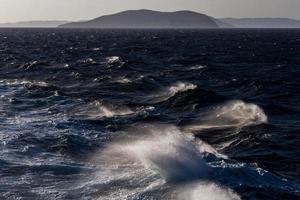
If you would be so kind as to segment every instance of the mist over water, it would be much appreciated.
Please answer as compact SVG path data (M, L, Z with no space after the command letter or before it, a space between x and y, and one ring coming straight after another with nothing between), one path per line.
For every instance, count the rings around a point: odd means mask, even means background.
M299 199L300 192L299 177L299 101L299 64L300 34L298 30L160 30L72 30L40 29L0 29L0 199L154 199L199 200L214 199L218 200L259 199Z

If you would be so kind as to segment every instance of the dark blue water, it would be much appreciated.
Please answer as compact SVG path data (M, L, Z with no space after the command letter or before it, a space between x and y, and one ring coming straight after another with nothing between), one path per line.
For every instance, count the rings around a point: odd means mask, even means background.
M193 199L300 199L300 30L157 30L68 30L46 29L0 29L0 199Z

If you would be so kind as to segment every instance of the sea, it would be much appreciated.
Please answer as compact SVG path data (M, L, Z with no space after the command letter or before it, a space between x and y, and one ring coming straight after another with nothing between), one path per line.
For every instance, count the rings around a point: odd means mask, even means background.
M0 199L7 200L63 200L67 199L134 200L280 200L300 200L300 29L171 30L73 29L0 29Z

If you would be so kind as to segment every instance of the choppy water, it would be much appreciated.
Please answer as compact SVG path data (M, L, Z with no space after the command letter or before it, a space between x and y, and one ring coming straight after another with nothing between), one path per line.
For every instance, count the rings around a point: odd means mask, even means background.
M0 199L184 199L300 199L300 93L300 30L209 30L203 31L115 30L0 29Z

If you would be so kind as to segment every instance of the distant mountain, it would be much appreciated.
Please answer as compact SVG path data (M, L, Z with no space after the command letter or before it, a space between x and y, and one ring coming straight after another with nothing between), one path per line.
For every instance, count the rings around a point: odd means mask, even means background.
M60 25L68 23L68 21L29 21L27 22L6 23L0 23L0 27L15 28L13 27L20 28L22 27L27 28L25 27L32 28L39 28L37 27L44 28L54 28L59 26Z
M0 28L6 27L9 28L57 28L55 27L64 28L178 28L200 29L219 28L300 28L300 20L285 18L223 18L219 19L195 12L190 11L163 12L148 10L130 10L115 14L102 16L91 20L74 22L62 21L33 21L10 23L0 23Z
M210 17L206 15L190 11L165 12L161 12L148 10L133 10L129 11L125 11L117 14L103 16L89 21L68 23L58 27L65 28L204 28L202 29L211 28L219 28L216 22Z
M291 19L287 18L239 18L225 18L221 19L218 19L218 20L232 25L237 28L300 28L300 20Z

